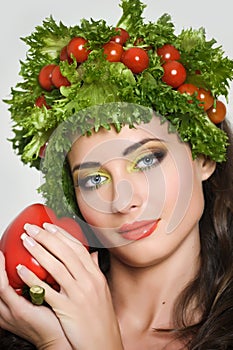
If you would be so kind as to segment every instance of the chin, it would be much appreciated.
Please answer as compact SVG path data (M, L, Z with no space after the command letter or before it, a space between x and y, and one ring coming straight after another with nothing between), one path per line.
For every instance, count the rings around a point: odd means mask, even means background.
M167 250L163 252L159 249L156 253L155 243L149 243L143 242L139 240L139 241L132 242L126 245L114 248L109 249L110 253L115 257L113 258L130 267L141 268L150 267L158 264L164 260L170 255Z

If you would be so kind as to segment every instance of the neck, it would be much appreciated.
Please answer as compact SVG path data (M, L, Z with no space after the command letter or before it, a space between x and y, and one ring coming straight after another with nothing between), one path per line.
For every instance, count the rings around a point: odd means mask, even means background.
M114 306L120 322L128 324L132 321L138 327L142 329L155 328L171 328L174 326L173 319L173 309L177 298L185 287L194 279L199 267L199 256L200 248L199 235L195 236L186 240L175 252L165 259L145 267L138 267L130 266L120 259L117 254L111 254L111 268L109 276L109 283L113 299Z

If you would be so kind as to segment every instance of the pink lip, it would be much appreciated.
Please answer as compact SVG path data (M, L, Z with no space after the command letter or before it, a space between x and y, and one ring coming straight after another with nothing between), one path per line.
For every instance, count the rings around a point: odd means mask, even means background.
M156 220L144 221L135 222L131 224L126 224L122 225L118 231L122 236L124 238L128 240L138 240L147 237L153 233L157 227L158 223L160 219Z

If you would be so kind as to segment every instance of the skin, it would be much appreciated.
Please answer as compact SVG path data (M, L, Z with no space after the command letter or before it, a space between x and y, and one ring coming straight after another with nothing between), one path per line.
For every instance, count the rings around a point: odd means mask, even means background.
M37 345L39 349L52 349L51 336L57 332L59 338L52 341L57 344L63 336L64 349L93 349L93 343L96 350L105 348L121 350L157 349L178 349L182 346L169 336L154 332L153 328L173 328L172 311L176 298L184 287L194 276L198 268L200 247L198 223L203 212L204 204L202 189L202 182L208 179L215 169L215 164L201 157L193 161L188 145L180 142L177 135L168 133L166 124L160 125L159 118L154 117L150 123L133 129L124 126L118 135L113 128L109 131L101 130L90 137L82 136L75 141L68 157L72 172L78 205L85 219L92 227L101 242L107 246L110 252L111 266L107 281L99 269L96 254L90 255L82 245L62 230L52 225L45 224L43 229L26 224L23 239L24 246L57 281L61 288L60 293L54 291L23 266L19 266L18 273L27 285L39 284L45 288L45 298L52 310L42 307L35 307L21 297L17 296L7 282L7 278L4 272L4 258L0 259L1 276L0 301L0 326L13 330L18 329L18 334L25 336L22 329L22 321L27 330L27 338ZM147 237L135 240L126 239L118 232L122 225L143 221L159 220L156 229ZM16 307L17 303L25 303L24 312ZM97 189L92 185L97 182L101 184ZM93 167L93 161L100 163ZM34 313L29 319L29 312ZM196 315L190 321L195 321Z

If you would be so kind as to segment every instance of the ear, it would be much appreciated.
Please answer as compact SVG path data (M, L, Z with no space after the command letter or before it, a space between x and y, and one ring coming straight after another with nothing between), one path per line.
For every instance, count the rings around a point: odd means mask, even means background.
M204 181L206 180L212 175L216 168L216 162L204 156L199 156L198 159L199 167L202 181Z

